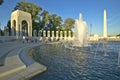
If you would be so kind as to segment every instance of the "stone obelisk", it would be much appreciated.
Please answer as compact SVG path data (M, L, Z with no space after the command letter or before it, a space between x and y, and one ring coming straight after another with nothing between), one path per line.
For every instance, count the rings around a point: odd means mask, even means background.
M104 20L102 21L104 21L103 25L104 23L103 30L103 37L106 38L107 38L107 17L106 10L104 10Z

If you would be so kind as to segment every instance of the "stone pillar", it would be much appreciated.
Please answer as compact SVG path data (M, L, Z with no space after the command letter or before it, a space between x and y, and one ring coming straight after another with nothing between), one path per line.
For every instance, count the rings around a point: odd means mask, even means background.
M56 33L56 41L59 37L58 31L57 30Z
M71 31L68 32L69 36L69 40L71 40Z
M60 31L60 40L62 40L63 36L63 31Z
M43 34L42 42L45 42L46 40L46 31L44 29Z
M38 35L40 38L41 36L41 30L39 30Z
M4 31L5 35L3 36L9 36L9 34L8 27L4 27Z
M36 37L36 30L33 31L33 36Z
M32 23L31 18L29 22L28 20L28 36L32 37ZM34 35L33 34L33 36L34 36Z
M7 32L6 29L8 28L4 27L4 34L5 32L4 36L7 36Z
M52 31L52 37L54 37L54 31Z
M54 35L54 31L52 31L52 34L51 41L54 41L55 36Z
M22 27L20 22L19 25L19 33L20 35L18 36L22 37Z
M44 29L43 33L43 37L46 37L46 31Z
M39 39L41 42L42 40L41 33L42 33L40 29L38 33Z
M25 32L24 33L26 38L26 31L27 33L26 28L25 26ZM36 32L35 30L34 34ZM35 34L35 36L36 36L36 35Z
M15 32L16 30L15 34L16 32L16 36L17 40L19 35L18 33L19 29L18 19L17 17L16 23L16 27Z
M64 31L64 40L67 40L67 31Z
M47 32L47 37L50 38L50 31Z
M11 20L11 36L14 36L14 27L13 20Z
M19 23L18 30L18 35L20 38L20 25Z

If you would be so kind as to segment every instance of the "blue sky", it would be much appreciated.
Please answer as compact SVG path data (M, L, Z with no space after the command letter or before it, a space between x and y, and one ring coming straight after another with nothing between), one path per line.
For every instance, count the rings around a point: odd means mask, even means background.
M92 34L96 33L102 35L103 29L103 12L105 8L107 12L107 18L108 30L108 34L111 35L115 35L120 33L120 0L4 0L3 6L2 4L0 7L0 20L1 26L2 28L7 25L7 23L10 18L11 13L13 9L17 3L18 2L23 1L27 1L35 3L37 5L42 7L44 11L45 10L48 10L50 14L52 14L54 13L62 17L63 19L67 18L71 17L69 18L78 19L79 17L79 13L82 13L83 15L83 19L87 22L88 28L88 29L90 28L90 24L92 24Z

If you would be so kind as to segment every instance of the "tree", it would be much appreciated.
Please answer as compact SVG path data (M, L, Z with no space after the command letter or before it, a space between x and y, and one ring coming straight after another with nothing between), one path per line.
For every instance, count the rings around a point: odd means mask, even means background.
M47 26L51 29L49 30L54 30L54 31L58 29L61 25L62 21L62 18L61 17L56 15L57 14L51 14L53 15L49 15L48 18L49 24L48 25L50 26Z
M42 8L41 7L34 4L30 2L20 2L18 3L17 4L14 9L13 11L18 9L19 10L25 11L31 14L32 18L32 26L33 30L36 29L38 33L39 28L40 18L40 13L42 10Z
M2 5L4 1L5 0L0 0L0 5Z
M7 24L8 29L9 33L9 37L11 34L11 24L10 19Z
M46 27L48 21L48 17L47 17L49 14L50 13L46 10L44 10L41 14L42 19L41 17L40 27L43 29L45 27Z
M120 34L117 34L119 35L115 35L118 37L120 37Z
M68 30L72 30L73 27L74 29L74 26L75 20L71 18L66 18L64 21L64 29L68 31Z

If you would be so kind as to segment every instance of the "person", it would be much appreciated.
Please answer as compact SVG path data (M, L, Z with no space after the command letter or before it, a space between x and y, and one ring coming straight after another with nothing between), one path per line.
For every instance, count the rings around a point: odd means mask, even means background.
M26 40L28 44L28 38L26 36Z
M37 38L35 38L35 43L37 43Z
M46 44L48 41L48 37L46 37Z

